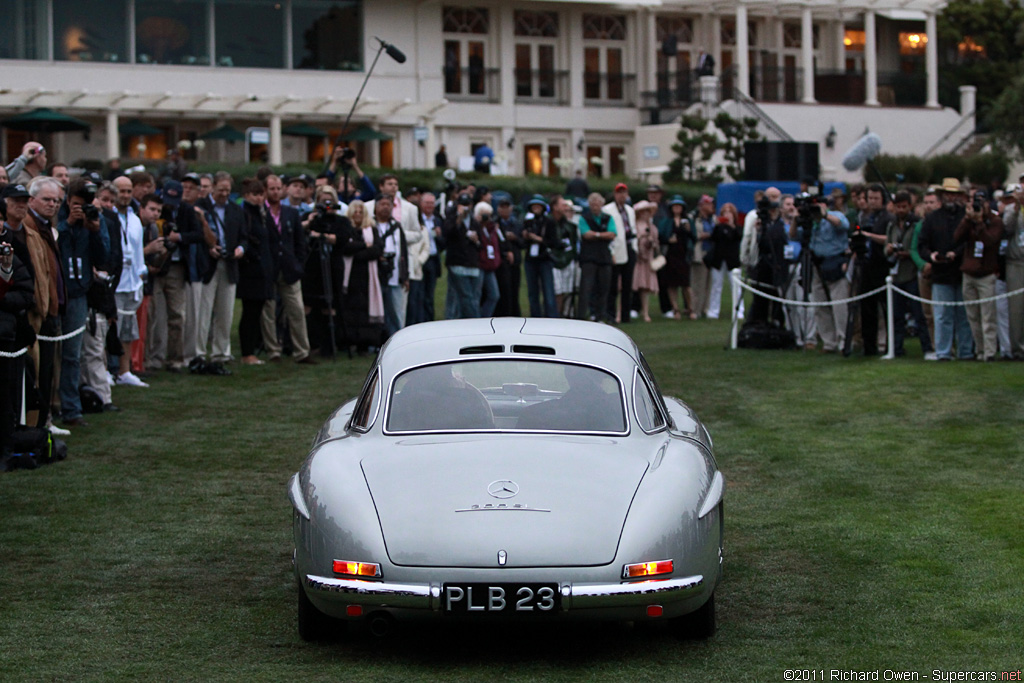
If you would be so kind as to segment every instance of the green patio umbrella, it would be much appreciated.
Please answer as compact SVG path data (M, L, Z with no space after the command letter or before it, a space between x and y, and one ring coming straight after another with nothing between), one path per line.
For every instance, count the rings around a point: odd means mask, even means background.
M200 139L209 140L245 141L245 134L228 124L226 124L199 136Z
M394 137L373 129L368 126L363 125L353 131L340 136L343 140L359 142L366 142L376 140L390 140Z
M142 122L138 119L134 119L119 126L119 134L122 136L133 137L155 135L161 134L165 131L149 125Z
M282 135L296 136L301 137L320 138L328 136L327 132L307 124L297 124L282 128Z
M13 130L46 133L74 131L88 131L92 128L90 124L80 119L46 108L40 108L11 117L0 122L3 127Z

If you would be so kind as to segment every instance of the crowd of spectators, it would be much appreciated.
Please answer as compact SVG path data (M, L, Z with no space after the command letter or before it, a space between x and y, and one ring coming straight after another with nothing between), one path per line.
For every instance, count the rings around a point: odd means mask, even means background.
M341 148L322 175L281 177L268 167L237 185L229 173L195 174L172 158L157 178L142 169L71 175L66 164L48 162L44 146L31 141L0 175L3 214L0 325L0 438L7 439L18 417L57 433L86 425L85 407L116 412L111 386L143 388L158 371L228 376L232 362L256 366L289 358L298 365L317 365L317 357L373 353L395 331L429 320L496 316L570 317L616 324L652 320L651 296L656 294L661 315L676 320L720 317L725 274L744 263L757 288L793 299L835 300L873 289L891 272L901 290L942 301L972 300L1024 285L1024 232L1020 186L1008 188L995 205L966 195L952 179L920 196L902 191L889 200L880 186L853 188L849 208L841 190L814 217L807 241L794 199L771 187L763 193L762 210L743 213L704 194L691 211L681 196L666 197L658 185L647 186L645 199L634 204L626 183L616 185L610 197L587 192L585 180L574 177L566 194L518 199L479 186L451 184L439 194L404 187L393 173L371 180ZM1020 296L1000 306L923 308L914 300L897 299L896 356L912 329L928 358L967 358L1024 357ZM847 328L845 304L811 310L780 306L755 295L749 318L792 327L801 346L832 352L842 348ZM862 300L859 333L865 354L877 354L884 341L884 296ZM802 277L797 253L803 242L814 254L810 283ZM445 309L434 311L435 289L447 271ZM236 300L241 302L237 360L231 344ZM1005 334L996 336L997 321L1005 318ZM519 305L524 280L528 311Z
M891 341L894 357L904 356L907 336L918 336L924 360L1024 360L1024 296L998 296L1024 288L1024 227L1021 214L1024 198L1020 183L1000 188L964 187L957 178L946 178L942 184L920 192L904 188L891 196L881 184L852 187L848 195L837 188L825 202L812 197L784 195L776 188L768 188L758 198L760 210L747 214L740 256L756 289L790 301L806 301L829 304L810 308L773 301L756 295L748 323L789 328L798 346L830 353L859 346L867 357L884 353ZM887 340L885 283L889 275L898 291L893 299L894 339ZM845 300L859 298L851 315ZM800 259L801 249L810 249L810 259ZM794 200L804 200L804 216Z

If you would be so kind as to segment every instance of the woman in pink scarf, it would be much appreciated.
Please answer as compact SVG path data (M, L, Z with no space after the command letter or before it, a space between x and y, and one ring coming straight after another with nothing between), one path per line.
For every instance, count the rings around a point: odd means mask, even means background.
M384 324L383 291L379 277L378 263L384 253L383 239L374 227L363 201L355 200L348 207L348 225L339 236L338 247L344 257L345 266L343 280L335 285L341 302L340 312L345 345L356 345L358 351L364 351L371 347L379 347L383 340Z

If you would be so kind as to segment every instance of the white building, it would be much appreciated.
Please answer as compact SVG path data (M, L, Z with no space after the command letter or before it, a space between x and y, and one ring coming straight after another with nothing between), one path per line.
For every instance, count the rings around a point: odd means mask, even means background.
M389 138L360 143L360 154L371 163L400 167L431 167L439 145L446 145L452 166L483 142L495 149L498 166L510 173L570 174L581 165L588 174L635 173L667 163L677 124L664 123L701 99L693 74L701 50L714 57L724 109L763 117L768 138L820 142L823 176L844 178L838 158L868 128L882 137L886 153L919 153L952 149L974 130L970 92L958 111L939 106L935 16L946 0L772 0L699 3L689 0L515 0L503 3L485 0L0 0L0 118L44 106L91 121L92 132L54 134L50 160L108 159L115 156L161 158L169 146L226 125L250 133L247 142L213 142L198 153L200 159L240 161L263 154L273 163L322 159L324 138L290 135L299 125L337 134L371 64L380 56L352 120ZM5 160L13 157L29 135L4 129L0 142ZM401 64L378 51L377 35L409 56ZM160 130L148 135L132 134L138 122Z

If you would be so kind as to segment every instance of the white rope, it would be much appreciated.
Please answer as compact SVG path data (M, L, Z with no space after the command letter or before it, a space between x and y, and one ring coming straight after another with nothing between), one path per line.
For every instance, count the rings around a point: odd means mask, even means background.
M84 332L87 326L83 325L75 331L56 337L37 335L37 340L48 342L58 342L70 339ZM19 357L27 352L29 347L25 347L15 352L4 352L0 351L0 357L5 358L15 358Z
M996 301L1019 295L1024 293L1024 288L985 298L967 301L939 301L932 299L927 299L913 295L894 286L894 292L900 294L909 299L934 306L960 306L977 305Z
M811 301L789 300L769 294L751 285L748 281L740 277L737 281L741 287L750 291L757 296L788 305L814 307L824 307L849 303L870 297L883 291L886 289L886 284L866 293L840 300L824 301L819 302Z

